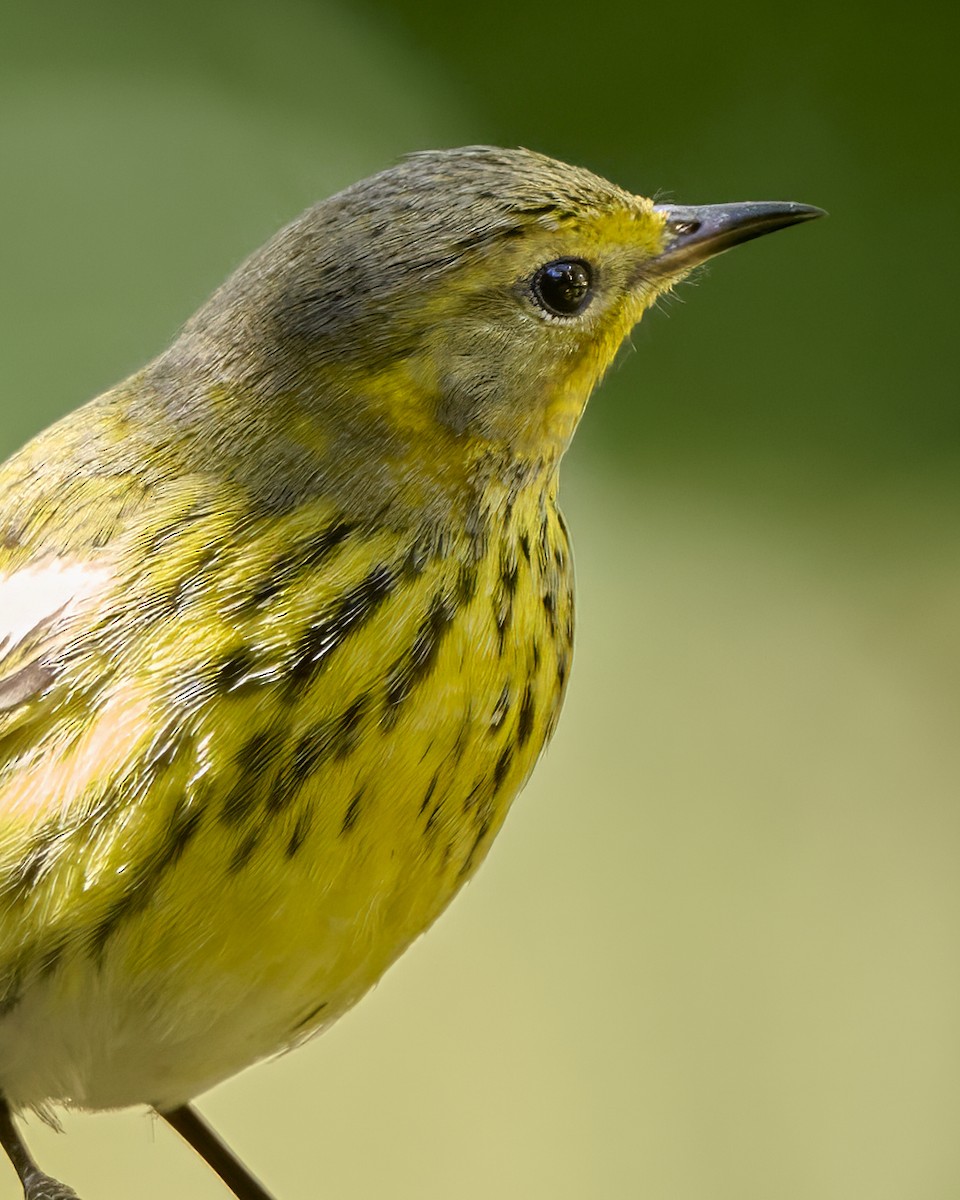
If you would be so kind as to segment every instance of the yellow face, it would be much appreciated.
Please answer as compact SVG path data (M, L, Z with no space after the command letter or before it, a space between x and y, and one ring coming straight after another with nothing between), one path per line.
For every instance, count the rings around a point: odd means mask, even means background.
M414 366L421 396L434 396L433 419L456 434L496 448L513 457L553 465L569 443L590 393L613 360L623 340L646 308L677 279L644 271L663 252L666 216L653 210L652 202L638 198L617 208L530 220L516 236L501 238L480 248L462 268L442 281L435 294L425 297L420 316L426 334Z
M198 426L243 428L244 437L216 450L220 461L237 446L237 473L247 475L253 462L271 481L293 463L307 482L318 477L357 513L372 496L398 493L410 507L475 486L477 475L533 480L552 476L592 391L644 310L703 259L751 237L819 213L799 205L757 204L687 208L654 204L586 172L526 151L470 147L415 156L308 210L248 261L192 320L167 357L166 374L182 379L191 374L215 380L222 408L197 406L188 393L184 418Z

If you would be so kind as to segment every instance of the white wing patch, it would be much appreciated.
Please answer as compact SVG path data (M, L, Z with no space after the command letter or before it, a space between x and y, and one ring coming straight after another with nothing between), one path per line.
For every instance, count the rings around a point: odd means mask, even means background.
M86 601L105 591L113 572L103 564L79 559L47 558L7 575L0 575L0 674L2 674L3 658L35 632L71 615Z

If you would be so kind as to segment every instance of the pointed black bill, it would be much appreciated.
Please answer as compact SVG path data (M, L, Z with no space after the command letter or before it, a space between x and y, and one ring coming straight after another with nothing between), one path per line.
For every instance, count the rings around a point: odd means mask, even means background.
M664 249L652 264L666 275L689 269L718 254L746 241L795 224L827 215L824 210L813 206L789 202L744 202L746 203L696 206L657 204L653 210L666 216Z

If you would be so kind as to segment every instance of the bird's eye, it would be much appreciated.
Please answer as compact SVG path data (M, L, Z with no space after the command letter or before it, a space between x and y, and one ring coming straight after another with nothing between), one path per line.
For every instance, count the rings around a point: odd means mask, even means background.
M548 263L538 269L532 279L532 292L537 303L548 313L557 317L572 317L584 311L591 297L591 272L587 263L573 259L564 259Z

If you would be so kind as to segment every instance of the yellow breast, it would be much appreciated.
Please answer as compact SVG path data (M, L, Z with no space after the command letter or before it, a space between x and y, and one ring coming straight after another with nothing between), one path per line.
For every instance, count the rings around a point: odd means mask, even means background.
M43 1080L45 1094L90 1107L179 1102L250 1062L301 1040L345 1012L443 909L479 864L557 721L572 649L572 593L568 544L559 513L547 497L523 494L432 546L299 512L282 561L259 556L248 540L238 568L206 547L207 575L166 579L159 563L133 600L158 614L142 633L125 677L113 679L81 741L63 740L61 807L34 812L20 833L19 862L32 862L17 938L10 923L1 921L8 1008L30 995L24 1021L73 995L79 1004L115 1014L113 1038L68 1081ZM16 907L15 866L7 862L7 894ZM84 750L91 740L111 749L94 760ZM56 1056L65 1063L83 1056L81 1047Z

